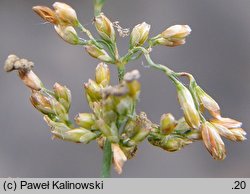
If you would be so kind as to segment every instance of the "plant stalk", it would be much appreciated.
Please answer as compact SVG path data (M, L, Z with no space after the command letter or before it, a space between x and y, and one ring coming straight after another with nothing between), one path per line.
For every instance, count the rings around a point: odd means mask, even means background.
M102 165L101 178L106 178L110 177L110 174L112 162L112 157L113 155L111 146L111 142L106 138L104 147L103 152L103 158ZM119 59L117 63L118 75L119 83L120 81L120 84L123 79L125 72L125 67L124 63L121 63Z
M105 145L104 143L103 156L102 169L101 174L101 178L108 178L110 177L110 173L112 162L112 154L111 143L106 137Z
M119 83L121 83L124 77L125 73L125 65L122 63L118 64L117 65L118 75Z

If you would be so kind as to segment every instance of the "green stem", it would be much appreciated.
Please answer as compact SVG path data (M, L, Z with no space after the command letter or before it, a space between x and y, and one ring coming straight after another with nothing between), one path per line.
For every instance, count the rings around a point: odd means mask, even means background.
M110 173L112 162L112 157L113 155L111 146L111 142L106 138L104 147L103 152L103 158L102 167L101 176L102 178L106 178L110 177ZM125 67L124 63L120 62L118 51L116 46L115 54L116 52L116 63L118 70L118 78L120 83L123 79L125 72ZM119 125L118 127L120 127Z
M115 55L114 51L112 47L109 43L104 40L97 40L97 42L102 44L106 46L113 59L115 59Z
M152 67L162 71L169 77L171 81L175 84L179 83L179 81L177 77L176 78L176 73L174 71L167 67L163 65L154 63L150 56L149 51L143 47L136 47L135 49L137 50L138 49L142 51L149 65Z
M125 65L123 63L119 63L120 64L117 64L118 73L118 77L120 84L123 79L125 74Z
M134 49L130 50L130 52L125 57L129 58L132 54L133 53L139 51L137 50L141 50L143 53L147 61L150 66L162 71L170 78L172 82L176 85L181 82L178 79L179 76L186 76L189 78L190 82L190 84L189 89L194 100L195 105L197 110L198 110L202 122L205 122L206 120L203 116L201 112L199 110L199 105L198 98L195 92L195 88L197 84L194 78L191 74L184 72L177 73L172 70L169 68L163 65L154 63L150 56L149 51L143 47L135 47ZM125 58L124 60L126 60Z
M90 40L91 40L93 44L99 48L102 48L102 46L98 43L89 30L87 30L79 21L78 25L79 29L88 36Z
M78 26L82 32L86 34L91 40L95 40L90 31L85 28L81 23L78 23Z
M111 143L106 137L105 145L104 143L103 156L102 169L101 174L101 178L106 178L110 177L110 173L112 161L112 154Z
M105 0L94 0L94 15L97 16L101 13L102 8L105 2Z
M136 47L134 48L129 50L127 54L122 57L121 56L121 61L125 64L126 64L130 61L134 54L135 54L142 49Z

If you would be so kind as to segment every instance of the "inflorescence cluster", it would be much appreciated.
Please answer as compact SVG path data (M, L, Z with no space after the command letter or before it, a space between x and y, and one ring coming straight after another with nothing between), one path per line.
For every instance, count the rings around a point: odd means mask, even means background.
M233 141L244 141L246 133L241 127L242 123L233 119L222 117L219 105L197 83L191 74L184 72L176 72L163 65L155 63L150 56L153 47L159 45L170 47L182 45L186 42L186 37L191 33L191 28L187 25L175 25L168 28L155 37L149 38L150 25L144 22L135 26L129 34L129 29L122 29L117 22L112 23L101 11L105 0L94 0L95 14L93 22L101 39L96 38L78 21L76 11L67 4L58 2L53 4L53 9L45 6L36 6L32 9L44 20L54 25L55 30L60 37L69 44L83 46L89 55L101 61L97 66L94 80L90 79L84 85L86 97L92 112L88 113L79 113L75 118L75 125L69 118L69 113L71 102L71 92L67 87L56 83L52 90L47 89L39 78L32 70L34 63L11 54L7 59L4 68L7 73L16 69L23 83L32 90L30 100L34 107L44 115L44 119L49 126L54 137L67 141L87 144L94 139L104 151L102 174L103 178L109 176L110 166L112 161L116 172L121 173L124 162L134 157L136 153L138 144L147 138L149 143L170 152L178 151L186 145L201 139L214 159L223 160L226 156L226 151L221 136ZM161 115L159 124L152 123L143 112L136 114L136 107L140 93L139 73L137 69L125 74L125 66L131 61L139 58L144 56L149 66L163 72L172 82L176 86L177 96L184 116L177 121L171 113ZM116 29L121 36L131 35L127 54L120 57L116 42ZM110 72L107 64L114 64L118 70L119 85L110 86ZM190 86L186 86L180 81L179 77L188 77ZM76 28L80 29L88 38L84 39L77 34ZM212 118L206 119L204 115L205 109L209 112Z

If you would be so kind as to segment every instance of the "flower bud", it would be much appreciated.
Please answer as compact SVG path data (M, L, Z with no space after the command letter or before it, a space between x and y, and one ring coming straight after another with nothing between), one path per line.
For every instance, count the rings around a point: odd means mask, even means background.
M177 124L174 129L174 131L178 132L176 133L180 133L182 134L186 132L191 130L191 128L190 127L187 123L184 117L181 117L177 122L176 120ZM193 130L191 131L196 131L198 130Z
M149 143L150 143L155 146L159 147L165 150L170 152L174 152L179 150L183 148L185 146L192 143L192 141L184 137L175 135L170 135L168 136L164 136L156 137L150 136L148 139Z
M210 153L214 159L219 160L223 160L226 156L226 152L224 143L221 138L216 129L212 124L206 121L205 123L202 123L201 128L201 132L203 141L207 149Z
M130 138L129 146L133 146L136 145L141 142L148 136L152 129L152 125L153 125L151 121L147 118L147 115L143 112L142 111L136 119L136 124L134 129L133 129L135 133Z
M209 110L210 114L215 117L221 116L220 115L220 108L216 101L205 92L204 91L201 87L197 86L195 87L195 91L202 106L208 110Z
M89 113L79 113L75 118L76 124L82 127L87 129L91 129L91 128L95 123L95 119L93 114Z
M44 118L44 120L52 130L52 132L53 134L58 133L62 134L61 135L70 130L69 125L68 127L65 123L57 122L56 122L50 119L51 118L47 115L44 115L43 120Z
M85 48L86 50L89 54L91 56L105 62L109 63L113 61L112 59L104 49L100 49L94 45L86 45Z
M137 79L139 79L140 75L139 71L138 70L134 70L130 72L129 72L124 75L124 80L126 81L126 85L127 85L129 91L128 91L130 96L136 99L137 98L139 97L140 92L140 88L141 86Z
M181 40L173 42L168 39L162 38L164 37L159 36L159 38L155 39L153 43L153 45L157 45L157 44L170 47L173 47L185 44L185 41L183 40Z
M44 114L49 115L57 116L58 119L63 122L68 120L68 115L65 109L62 104L61 104L53 97L49 95L41 93L42 92L33 91L31 96L30 99L31 102L34 107L38 110Z
M66 133L62 135L61 139L68 141L70 141L78 143L82 143L86 144L93 140L97 137L97 135L89 130L82 128L77 128L75 129L70 130L66 132L64 132Z
M63 122L68 120L68 116L67 112L62 104L57 101L55 100L57 99L52 99L51 102L51 104L56 116L61 120L59 121L63 121Z
M136 25L133 29L131 33L130 40L130 48L133 48L134 47L143 45L148 38L150 27L150 25L144 22L143 23Z
M110 80L110 71L107 64L103 63L99 63L97 67L96 66L95 78L96 82L102 86L105 87L109 84Z
M55 95L55 96L59 102L63 105L67 112L69 110L71 103L71 93L69 89L65 86L61 86L60 84L56 83L55 83L53 88Z
M102 39L103 39L110 42L115 42L116 37L115 36L115 31L112 22L102 13L99 14L99 15L95 17L94 22L96 28L98 32Z
M129 114L129 110L130 111L133 104L133 102L131 98L127 96L125 97L119 98L119 99L116 105L116 110L119 115L127 116Z
M50 23L54 24L58 24L58 20L54 11L48 7L44 6L35 6L32 8L34 12L38 14L41 18Z
M212 126L213 124L215 128L216 127L217 130L220 135L225 137L230 140L235 141L237 140L232 131L225 127L221 125L214 123L211 122Z
M240 128L242 125L242 123L236 120L229 118L217 117L216 119L212 119L209 121L215 124L218 124L230 129L231 128Z
M50 117L46 115L45 114L44 119L49 126L51 127L52 131L51 131L54 136L65 141L68 141L78 143L82 143L86 144L97 137L98 136L94 133L84 128L80 128L72 129L68 127L65 123L57 122L54 121L49 118Z
M115 123L113 121L110 126L103 121L105 120L100 119L96 121L97 126L104 136L110 140L108 141L114 142L112 143L117 143L119 142L118 131L118 130Z
M105 114L103 116L103 120L107 123L111 123L115 120L117 120L118 116L116 112L112 110L106 111L108 110L105 110Z
M230 130L234 135L236 139L236 141L243 141L247 139L246 137L245 137L247 133L241 128L232 128L234 129L230 129Z
M234 141L242 141L246 139L246 132L241 128L240 128L242 124L241 122L228 118L224 118L220 117L220 120L214 119L213 119L210 121L217 129L221 135L226 137L226 138L231 140Z
M66 42L70 44L75 45L79 43L79 38L76 31L75 30L72 26L65 26L59 25L55 25L54 27L58 35Z
M176 85L177 89L177 96L182 109L183 109L183 111L185 119L189 126L195 129L198 129L200 125L200 119L198 111L196 109L193 98L190 92L183 84L179 83Z
M167 113L169 114L163 114L161 117L160 123L160 127L161 133L167 135L171 133L172 133L172 132L177 124L177 123L174 117L171 113Z
M70 6L64 3L59 2L55 2L53 5L55 12L55 14L59 21L60 25L65 26L77 26L79 22L78 21L76 13L74 9Z
M61 139L63 139L64 138L66 134L64 133L70 130L70 127L68 126L64 123L60 122L56 122L52 120L51 119L48 115L46 115L43 117L45 121L47 124L51 129L52 134L56 135L54 136Z
M85 91L88 96L93 100L97 100L101 99L101 90L100 86L98 86L96 82L90 79L89 79L87 83L84 84Z
M201 131L199 130L192 130L188 131L185 135L185 137L192 141L202 140Z
M187 25L175 25L168 28L154 39L155 43L156 44L165 45L163 46L168 46L172 47L181 45L185 44L185 38L190 34L191 30L191 28Z
M151 128L147 127L143 127L139 128L137 132L134 136L130 138L130 142L128 142L129 147L130 146L133 146L138 144L144 140L149 134L151 130Z
M130 138L134 136L137 132L138 128L136 128L136 121L132 119L130 119L126 124L123 131L124 137L128 137Z
M53 99L49 97L44 96L44 95L39 92L34 91L33 93L32 91L32 94L30 98L30 100L33 106L38 110L44 114L55 114L55 112L52 106L52 103Z
M120 145L120 147L124 153L127 158L127 159L131 159L135 157L137 152L137 146L133 146L129 147L123 146Z
M173 26L172 26L168 28L163 32L161 33L162 37L168 39L166 38L177 39L183 39L187 37L190 33L191 32L191 28L187 25L175 25Z
M168 137L164 138L160 146L163 149L170 152L174 152L179 150L183 148L185 146L192 143L192 141L187 139L178 137L176 137L166 138Z
M100 136L96 139L97 141L97 145L98 143L99 148L103 149L104 147L104 145L106 141L106 137L102 136Z
M135 99L138 99L139 97L141 86L141 85L138 80L134 80L131 82L127 83L127 86L129 90L129 95Z
M124 164L127 161L127 157L126 156L120 147L119 144L111 144L112 151L113 155L113 161L114 167L117 173L120 174L122 173L122 168Z
M102 117L102 111L103 113L102 108L102 103L99 102L101 101L93 101L90 97L89 95L86 95L88 102L89 105L93 112L95 116L95 118L98 117L96 118Z
M101 115L103 115L103 119L108 123L112 122L115 119L117 119L117 113L115 112L117 104L114 99L113 96L109 96L109 97L104 99L104 97L102 101L101 107L96 107L103 110L101 111L106 113Z

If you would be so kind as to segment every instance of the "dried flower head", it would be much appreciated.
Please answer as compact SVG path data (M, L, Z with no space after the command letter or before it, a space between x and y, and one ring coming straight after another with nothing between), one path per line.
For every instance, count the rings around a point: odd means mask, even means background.
M58 23L58 18L57 18L55 13L54 10L50 9L49 7L43 6L35 6L31 9L33 9L33 11L37 13L41 18L50 23L57 25Z
M10 72L14 70L29 71L34 67L34 63L30 61L29 61L26 59L21 59L15 55L9 55L6 60L5 62L4 69L6 72Z
M34 12L36 12L40 17L46 21L55 25L68 26L77 26L79 22L78 21L76 13L74 9L70 6L64 3L59 2L55 2L53 5L54 10L50 9L49 7L43 6L35 6L32 8Z
M116 22L113 22L114 29L115 27L117 31L118 32L120 37L124 37L129 36L130 29L128 28L123 28L119 25L119 21L114 21Z
M120 174L122 173L122 169L124 164L127 160L127 158L123 151L122 150L119 146L118 144L112 144L113 159L114 167L117 173Z
M127 72L124 76L124 80L127 82L131 82L135 80L138 80L140 78L140 74L138 70L132 70L131 72Z
M21 79L26 86L33 90L40 90L43 88L43 84L36 74L31 70L34 66L34 63L25 59L21 59L15 55L9 55L5 62L4 69L6 72L10 72L14 70L17 70Z

